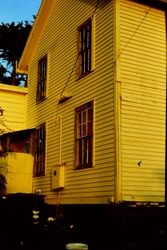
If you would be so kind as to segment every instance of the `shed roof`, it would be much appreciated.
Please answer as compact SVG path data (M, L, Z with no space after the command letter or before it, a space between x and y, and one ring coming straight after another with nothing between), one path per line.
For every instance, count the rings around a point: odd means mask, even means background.
M36 130L36 128L29 128L25 129L13 131L8 132L1 135L0 134L0 139L3 138L7 138L5 137L16 135L16 136L23 135L30 133Z

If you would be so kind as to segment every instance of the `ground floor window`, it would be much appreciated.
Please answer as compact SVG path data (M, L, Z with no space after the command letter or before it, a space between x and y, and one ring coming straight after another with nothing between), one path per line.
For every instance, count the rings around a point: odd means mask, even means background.
M80 106L75 109L75 163L76 169L91 167L93 166L93 101L91 101L87 103Z
M34 177L41 176L43 176L45 173L45 151L46 131L45 124L42 124L36 129L33 136L34 146Z

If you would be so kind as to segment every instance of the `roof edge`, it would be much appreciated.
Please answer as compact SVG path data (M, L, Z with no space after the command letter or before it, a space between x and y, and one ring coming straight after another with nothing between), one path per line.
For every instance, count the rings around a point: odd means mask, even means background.
M41 37L42 33L46 26L46 25L49 15L54 3L54 0L42 0L42 2L39 8L36 18L29 35L24 49L22 55L18 64L17 72L22 72L27 73L28 71L28 67L32 59L33 55L33 53Z

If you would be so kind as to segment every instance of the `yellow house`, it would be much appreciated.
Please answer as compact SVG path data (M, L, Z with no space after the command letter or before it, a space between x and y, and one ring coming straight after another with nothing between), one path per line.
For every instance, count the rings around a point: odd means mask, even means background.
M35 139L36 147L34 161L33 186L34 193L37 189L45 196L47 202L53 204L105 204L121 202L132 202L157 203L165 201L165 150L166 128L166 56L167 52L166 39L166 1L151 0L153 1L117 0L100 1L96 0L67 0L61 1L43 0L37 17L20 61L18 70L28 73L28 86L29 90L27 108L27 127L37 127Z
M32 193L32 179L33 159L33 155L28 153L27 146L28 130L26 130L26 126L27 122L26 120L27 106L27 100L28 88L25 87L13 86L0 83L0 104L2 112L0 118L0 173L4 174L6 178L7 184L7 194L16 193ZM6 151L10 151L9 153ZM17 149L16 145L17 143Z
M4 84L0 82L0 106L3 110L3 118L1 119L2 121L0 125L0 129L5 132L10 132L18 130L25 129L26 128L26 124L27 100L28 88Z

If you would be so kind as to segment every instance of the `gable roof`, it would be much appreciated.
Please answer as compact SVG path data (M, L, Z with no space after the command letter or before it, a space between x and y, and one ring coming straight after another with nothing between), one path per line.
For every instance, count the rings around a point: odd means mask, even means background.
M55 0L42 0L42 2L35 21L29 36L27 42L20 60L18 66L17 71L21 73L27 73L28 69L28 65L29 65L32 59L34 51L37 46L43 31L44 30L51 11L53 7ZM148 0L148 3L156 4L160 4L164 6L165 7L167 3L167 0ZM145 0L138 0L139 2L144 3L145 3ZM134 1L136 0L132 0L130 1Z
M29 36L27 41L22 55L19 62L17 71L20 72L27 72L28 70L28 66L30 62L32 59L34 51L37 46L43 31L44 30L49 16L55 0L42 0L42 2L38 12L36 18Z

